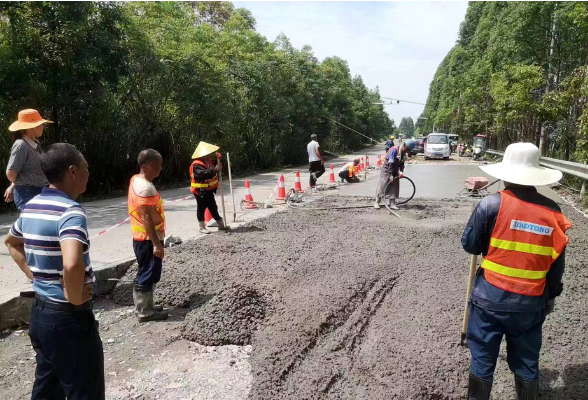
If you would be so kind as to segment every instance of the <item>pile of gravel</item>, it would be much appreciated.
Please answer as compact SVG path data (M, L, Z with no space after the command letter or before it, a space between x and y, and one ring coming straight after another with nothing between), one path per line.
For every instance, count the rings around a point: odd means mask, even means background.
M268 310L268 304L261 294L252 288L235 284L219 293L204 305L189 313L186 317L186 321L182 330L182 336L186 339L204 345L214 346L219 345L245 345L250 344L252 334L264 319Z

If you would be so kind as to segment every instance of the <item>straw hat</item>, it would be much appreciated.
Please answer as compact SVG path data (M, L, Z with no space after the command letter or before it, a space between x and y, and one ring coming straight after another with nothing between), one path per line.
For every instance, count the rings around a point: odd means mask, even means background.
M15 131L34 128L44 123L52 123L54 122L42 118L38 111L34 109L27 109L21 110L18 114L18 120L9 126L9 131Z
M531 143L516 143L508 146L505 152L502 162L494 164L481 166L479 168L488 174L504 181L516 184L530 186L538 186L547 185L559 181L562 177L562 172L557 170L547 168L539 166L539 161L540 153L538 148Z
M219 148L218 146L207 143L203 141L201 141L198 145L194 152L191 159L195 159L203 157L212 153L216 152Z

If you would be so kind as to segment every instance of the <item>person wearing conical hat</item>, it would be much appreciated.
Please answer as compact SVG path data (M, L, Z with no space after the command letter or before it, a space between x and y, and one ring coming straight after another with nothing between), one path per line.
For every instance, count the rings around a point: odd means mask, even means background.
M464 250L471 254L483 254L483 260L477 272L469 302L469 317L466 337L471 356L468 391L468 399L485 400L490 398L493 377L502 338L506 336L507 348L507 361L510 369L514 374L517 399L533 400L537 398L539 370L539 356L542 340L542 326L547 315L554 311L555 299L563 291L564 253L569 240L565 233L571 226L556 202L538 193L535 186L547 185L559 181L562 176L561 171L539 167L539 149L531 143L517 143L507 146L502 163L480 166L485 173L504 181L505 190L485 197L478 205L471 216L461 240Z
M206 234L211 233L206 228L204 212L208 209L212 216L217 222L219 231L225 229L224 221L219 215L215 197L218 186L218 178L217 173L222 170L222 165L220 161L220 154L216 153L216 161L213 161L213 156L220 147L201 141L198 145L192 156L193 161L189 169L191 180L191 192L193 193L197 203L197 216L200 232Z
M13 132L13 143L9 159L6 170L6 175L11 184L5 192L4 198L6 202L14 202L18 209L22 210L28 201L41 193L43 187L47 186L48 182L44 173L41 167L41 156L42 150L41 145L38 140L43 133L44 128L44 124L53 122L41 117L38 111L33 109L26 109L19 112L17 121L10 125L9 130Z

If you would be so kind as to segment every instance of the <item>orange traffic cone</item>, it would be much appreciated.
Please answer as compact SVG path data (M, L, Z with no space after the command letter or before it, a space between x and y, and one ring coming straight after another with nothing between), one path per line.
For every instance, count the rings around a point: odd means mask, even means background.
M204 218L205 216L205 225L208 227L214 227L219 226L213 218L208 208L206 208Z
M283 174L282 174L279 179L278 184L278 194L276 198L276 200L285 200L286 196L286 194L284 182L284 178Z
M382 156L378 155L377 162L376 166L379 167L381 166L381 157Z
M336 183L334 173L334 166L335 165L331 164L330 169L329 183Z
M295 191L300 193L304 193L304 191L302 189L300 179L300 174L298 170L296 171L295 182L295 188L294 186Z
M252 203L254 201L252 196L251 194L250 185L248 179L246 179L245 182L245 188L246 192L245 197L245 209L257 209L258 207L256 204Z
M366 155L366 169L369 169L369 156Z
M361 158L360 167L360 171L363 171L364 169L364 160L362 156Z

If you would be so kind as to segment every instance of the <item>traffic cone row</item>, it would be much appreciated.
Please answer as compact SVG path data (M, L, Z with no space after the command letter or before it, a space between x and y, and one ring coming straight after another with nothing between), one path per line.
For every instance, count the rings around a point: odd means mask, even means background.
M284 178L283 174L282 174L279 179L278 184L278 194L276 198L276 200L285 200L286 196L285 186L284 182Z
M299 171L297 169L295 179L295 186L294 188L296 192L300 193L304 193L301 186L300 175ZM282 176L283 178L283 175Z
M246 200L245 205L245 209L257 209L258 207L256 204L252 203L254 201L252 196L251 194L250 185L248 179L246 179L245 182L245 188L246 192L245 199Z
M335 165L331 164L330 169L329 183L336 183L335 179L334 170L334 166Z

